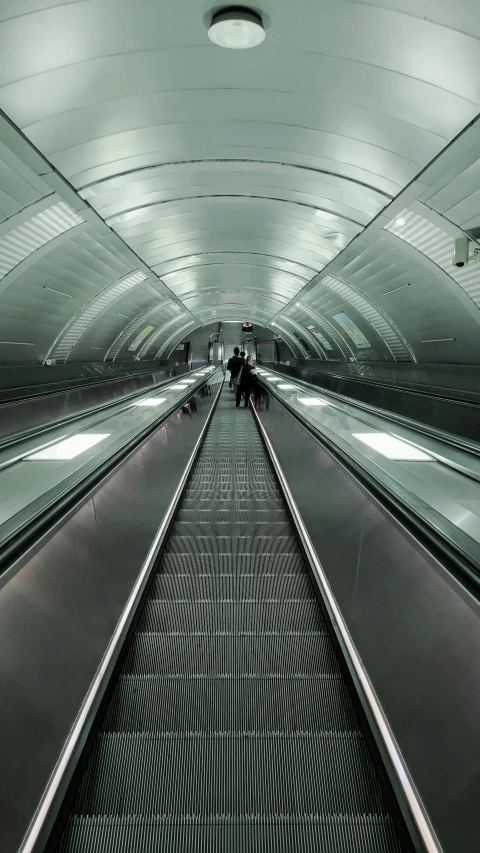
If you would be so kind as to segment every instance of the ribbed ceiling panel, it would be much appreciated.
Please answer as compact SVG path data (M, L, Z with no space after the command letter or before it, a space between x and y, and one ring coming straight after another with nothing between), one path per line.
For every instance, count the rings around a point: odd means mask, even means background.
M164 302L160 304L156 303L127 325L116 339L108 351L104 361L110 361L115 359L128 339L143 326L146 320L158 311L162 307L168 303Z
M180 341L186 331L191 328L195 325L194 321L190 320L172 333L164 342L160 348L155 355L155 359L159 359L164 353L167 358L170 354L171 350L169 352L165 352L173 341L173 346L178 341Z
M328 276L321 280L321 284L331 289L352 305L365 318L381 337L396 361L413 361L414 359L409 348L396 331L386 320L378 310L358 293L342 281L331 276Z
M158 330L151 335L142 347L139 352L137 358L141 359L147 352L159 337L169 328L181 320L183 315L181 314L175 316L162 325Z
M315 321L316 325L321 327L332 339L335 342L343 356L347 359L353 355L353 351L349 347L343 338L328 320L313 309L302 304L302 310Z
M320 342L316 340L312 332L291 318L289 317L283 316L282 321L291 324L297 331L293 333L302 346L302 341L298 339L298 334L302 334L303 338L308 340L313 347L315 351L322 359L326 357L321 347Z
M84 219L67 204L62 201L34 216L11 230L0 239L0 279L6 275L22 261L38 249L56 237L82 223Z
M109 304L129 290L147 278L146 273L139 271L122 280L104 292L99 298L92 301L66 332L53 351L53 357L58 360L65 360L89 325L93 322L100 312L104 310Z
M439 266L445 272L464 290L476 305L480 308L480 274L477 266L472 264L462 268L455 268L452 261L454 242L454 238L445 231L425 218L409 210L404 210L384 228L417 249ZM396 224L398 220L402 220L406 223L402 225Z

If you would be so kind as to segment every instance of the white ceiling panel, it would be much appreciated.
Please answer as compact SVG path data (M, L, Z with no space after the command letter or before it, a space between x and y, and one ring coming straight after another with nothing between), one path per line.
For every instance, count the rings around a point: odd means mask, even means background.
M25 345L37 359L50 351L59 358L154 357L196 324L248 316L256 322L283 324L281 332L296 341L299 334L318 357L398 360L430 359L423 336L446 335L450 324L455 345L444 350L446 360L472 359L475 312L480 312L480 287L475 269L452 270L450 257L454 235L441 217L461 228L480 228L480 170L471 150L455 161L453 149L440 153L479 114L480 33L474 0L396 0L302 0L301 9L289 0L265 0L259 9L268 31L263 45L251 51L227 51L212 45L207 36L208 8L193 0L5 0L0 5L0 107L39 151L32 149L0 121L0 276L4 276L5 315L20 334L34 334L34 318L52 311L37 349ZM62 208L84 226L82 234L48 230L44 220ZM371 345L358 348L335 316L344 313ZM135 356L127 344L142 331L142 324L155 326ZM414 199L423 193L432 213L423 215ZM442 156L450 173L441 181ZM431 180L423 170L435 159ZM123 284L141 275L132 287Z
M480 277L478 269L473 263L461 268L454 267L452 260L455 237L447 231L428 218L428 208L423 207L425 215L423 216L413 211L406 209L399 214L400 219L392 220L385 228L390 232L416 249L430 259L463 289L477 307L480 307Z

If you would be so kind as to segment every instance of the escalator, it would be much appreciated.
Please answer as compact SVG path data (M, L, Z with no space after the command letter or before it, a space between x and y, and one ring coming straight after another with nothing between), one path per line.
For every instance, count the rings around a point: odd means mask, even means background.
M399 853L401 846L369 753L279 487L251 412L235 408L233 395L224 387L189 481L113 691L57 851L61 853L219 853L223 851L265 851L323 853Z

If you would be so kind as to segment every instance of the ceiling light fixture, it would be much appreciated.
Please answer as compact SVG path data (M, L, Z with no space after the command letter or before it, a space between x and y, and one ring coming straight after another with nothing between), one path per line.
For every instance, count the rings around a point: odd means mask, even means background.
M232 7L217 12L213 17L208 33L210 40L217 46L230 49L248 49L260 45L264 40L266 36L261 17L257 13L245 8Z
M406 220L403 218L400 217L395 219L395 224L398 226L403 226L406 224Z

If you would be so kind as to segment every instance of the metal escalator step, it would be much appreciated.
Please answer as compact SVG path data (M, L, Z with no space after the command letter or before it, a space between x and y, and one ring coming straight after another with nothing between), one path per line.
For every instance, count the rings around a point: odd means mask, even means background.
M214 453L227 454L232 453L239 454L252 452L259 455L264 452L264 446L262 440L250 437L241 440L238 436L227 438L215 437L205 439L202 448L204 453Z
M204 634L258 634L262 633L283 634L293 632L302 634L327 630L316 599L282 600L277 598L272 601L199 601L183 600L174 602L151 599L147 600L138 624L138 631L177 634L199 633Z
M228 487L241 489L247 487L254 490L259 493L265 490L271 490L273 489L278 496L278 485L272 474L262 474L264 473L249 474L248 471L240 472L232 472L229 468L222 471L214 470L194 473L190 481L190 486L194 488L206 488L215 490L218 488L224 488Z
M214 437L210 440L206 440L202 447L202 455L199 459L199 461L209 458L233 458L237 456L255 457L261 460L262 464L266 464L265 449L262 441L249 437L242 438L237 435L232 435L229 440L219 437Z
M99 733L78 796L76 810L79 814L189 815L225 815L240 817L251 814L278 815L311 815L315 814L378 813L384 809L381 791L362 735L357 732L335 733L280 733L263 734L147 733ZM272 774L273 767L284 768L283 772Z
M122 675L118 682L103 727L103 731L122 732L189 732L210 732L283 731L287 732L352 731L359 727L347 689L341 676L328 674L324 676L296 678L270 679L168 678L156 676Z
M258 571L248 574L224 573L201 573L193 571L189 573L174 576L160 572L154 577L150 591L150 598L172 601L179 599L194 601L198 599L213 600L271 599L276 597L282 600L300 598L315 598L309 576L296 572L280 575L276 572L264 573Z
M274 486L278 496L278 485L272 473L267 469L261 470L257 469L250 471L247 466L242 464L235 467L230 466L222 468L216 467L204 467L196 469L192 476L191 485L198 488L200 484L212 488L225 483L234 484L240 486L247 485L254 488L270 487Z
M327 815L298 817L280 816L274 818L254 815L243 820L224 818L190 818L176 819L159 817L145 818L141 817L77 816L71 818L60 853L133 853L234 853L401 853L394 826L387 815Z
M256 536L242 535L233 536L219 530L217 535L187 535L186 531L178 532L175 528L167 544L166 554L188 552L193 555L198 552L214 554L236 554L249 553L254 555L291 553L297 546L290 535L274 535L268 530Z
M225 521L233 521L236 523L247 523L254 526L257 521L262 523L269 522L289 522L289 517L285 509L273 509L268 507L264 504L263 508L246 508L244 505L239 507L227 506L223 508L213 508L205 506L189 507L182 508L177 514L176 519L177 522L200 522L209 521L213 523L225 523Z
M210 494L216 497L222 497L226 494L231 495L237 494L243 497L250 495L260 497L278 496L278 485L272 477L270 480L264 478L260 481L253 481L253 478L235 476L228 474L222 477L202 478L192 477L187 492L188 495L201 493L204 497Z
M220 513L225 511L240 512L246 511L257 512L276 512L280 511L286 515L285 504L279 496L273 497L237 497L233 496L229 498L224 496L210 497L203 497L198 493L194 496L190 496L186 495L183 500L181 510L183 512L194 510L202 511L203 510Z
M328 634L282 635L183 635L175 636L136 632L127 653L123 669L124 674L142 674L230 676L303 675L326 673L338 674L340 669Z
M288 538L286 542L284 551L255 553L240 551L233 553L190 552L186 550L183 538L179 540L171 551L164 552L160 566L161 573L170 574L183 574L191 572L223 574L228 573L236 575L252 572L259 573L274 573L280 578L282 574L295 572L306 577L305 569L302 557L296 545Z
M205 474L230 472L237 473L247 473L251 472L255 477L266 476L273 476L270 466L263 458L243 457L238 458L232 454L230 457L223 457L214 456L211 458L208 457L198 461L195 466L195 474L201 473Z
M224 469L229 470L244 469L259 474L265 473L272 474L272 470L269 462L266 458L264 452L257 454L250 453L241 455L238 459L234 453L222 456L218 454L210 454L202 455L195 464L194 471L197 472L203 469L209 469L220 470Z
M240 485L223 481L214 488L209 485L203 487L199 484L194 485L190 484L187 488L185 494L185 499L190 501L201 499L205 500L234 501L238 500L267 501L272 501L272 507L279 498L278 487L275 483L269 485L263 484L262 488L250 486L248 482L244 482Z
M202 537L209 536L213 537L228 536L237 538L247 535L252 538L268 535L273 536L283 536L291 534L291 526L289 520L277 521L261 520L257 519L254 523L246 521L219 520L215 519L198 520L194 521L176 520L173 526L172 533L173 537L180 536Z

